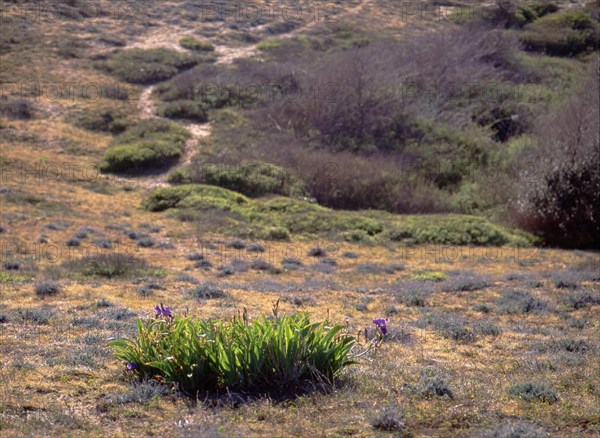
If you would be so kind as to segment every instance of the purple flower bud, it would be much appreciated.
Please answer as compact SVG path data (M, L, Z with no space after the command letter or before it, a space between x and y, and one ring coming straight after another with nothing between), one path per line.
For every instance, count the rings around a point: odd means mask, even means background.
M127 362L126 366L128 370L133 370L137 369L137 364L132 362L128 363Z
M378 327L380 331L383 335L387 334L387 330L386 323L387 325L387 320L382 318L377 318L373 320L373 323Z

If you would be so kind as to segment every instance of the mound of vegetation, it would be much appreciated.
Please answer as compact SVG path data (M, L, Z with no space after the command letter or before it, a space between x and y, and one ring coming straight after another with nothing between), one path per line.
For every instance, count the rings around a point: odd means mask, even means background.
M187 49L192 51L207 52L211 52L215 51L215 47L211 43L207 41L201 41L193 37L185 37L181 38L179 42L181 46Z
M265 390L285 387L291 390L307 382L331 381L344 367L354 363L347 357L355 342L354 338L343 333L343 326L331 324L327 321L320 323L311 323L308 314L285 315L259 319L250 322L244 317L228 322L173 316L170 308L156 306L157 318L145 321L137 320L138 333L136 338L113 341L110 345L115 348L115 356L126 363L128 368L143 377L150 378L161 375L167 382L176 384L179 390L191 395L196 395L198 391L225 388L237 390Z
M176 161L183 151L185 142L191 135L183 128L175 124L161 120L146 120L132 127L115 139L105 153L99 167L102 172L138 172L154 168L162 168Z
M580 218L594 219L595 197L594 171L589 168L597 161L595 153L577 153L577 162L590 158L573 170L566 159L558 166L548 166L547 185L543 177L529 189L518 187L524 162L521 153L539 148L545 160L558 155L548 152L551 142L538 127L550 108L560 107L581 83L592 57L576 56L595 49L594 8L576 6L560 11L555 3L545 1L521 3L499 0L494 6L458 25L400 40L370 36L370 43L360 43L361 34L343 26L298 37L264 42L259 46L264 55L260 60L250 59L230 65L190 69L158 87L157 94L163 102L193 101L212 111L213 127L209 148L224 152L230 164L242 166L250 160L267 161L283 169L293 169L309 196L324 206L341 210L378 210L410 214L437 213L480 214L507 222L513 209L526 212L516 223L555 245L552 236L566 236L575 247L585 241L583 229L597 230L581 226ZM465 224L469 231L449 235L433 221L430 229L400 230L401 238L427 243L504 244L507 240L488 226L489 222ZM250 196L270 194L246 185L244 172L222 172L213 179L191 177L192 169L185 175L180 173L174 181L216 184ZM549 209L537 198L560 199L570 212L559 221L558 207ZM373 234L349 229L343 238L355 242L373 241ZM563 227L561 231L543 231L539 213ZM544 184L551 188L547 197L542 193ZM555 191L564 191L565 197L554 197ZM548 36L548 44L534 46ZM550 176L557 167L562 176ZM574 192L576 181L582 189ZM306 228L322 228L314 223ZM563 142L566 148L574 138ZM571 240L576 232L583 236ZM518 206L510 203L519 197ZM574 124L568 130L578 132ZM594 142L594 134L585 135Z
M259 162L251 162L232 165L225 164L203 165L195 164L190 171L190 181L196 183L214 185L238 192L250 197L258 197L273 194L285 196L298 196L306 194L303 183L292 171L272 164Z
M532 22L548 14L558 11L558 7L554 2L546 1L520 2L513 0L496 0L492 6L484 9L482 16L485 21L496 25L500 25L506 28L521 28L527 24Z
M549 14L526 26L520 38L527 50L545 53L554 56L574 56L587 51L598 49L600 33L598 29L598 24L586 11L578 9L570 9L553 14Z
M105 132L113 134L120 134L129 127L131 123L124 111L118 109L113 107L102 107L98 108L87 108L79 110L70 115L67 119L74 125L87 130L101 132Z
M122 80L127 82L139 84L150 84L160 82L171 78L180 72L195 66L199 61L192 56L183 54L178 52L162 48L148 50L138 49L123 50L114 55L107 66L110 72Z
M143 207L150 211L163 211L171 209L188 212L197 221L214 227L219 231L235 234L241 237L272 238L272 234L315 236L326 236L345 240L349 232L379 241L391 239L398 240L406 239L412 243L434 243L452 245L466 245L493 246L504 245L527 246L532 242L530 236L495 225L485 219L469 216L447 215L415 216L400 216L380 211L358 212L332 210L308 201L281 197L250 199L241 194L223 188L206 185L187 184L178 186L157 189L143 202ZM209 210L227 218L227 224L211 223L213 216L206 216Z
M192 101L181 100L167 103L162 105L158 108L158 114L163 117L174 119L182 119L192 121L196 123L204 123L208 121L208 117L202 105L196 102Z

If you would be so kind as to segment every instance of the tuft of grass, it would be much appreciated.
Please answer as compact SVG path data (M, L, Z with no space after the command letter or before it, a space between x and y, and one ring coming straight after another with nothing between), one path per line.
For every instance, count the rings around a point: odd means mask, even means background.
M25 322L32 322L37 324L44 325L48 324L54 316L54 312L52 310L45 308L34 308L30 309L19 309L15 311L13 319L19 320Z
M436 289L432 283L424 283L412 280L404 280L393 285L392 292L396 300L397 301L407 306L416 307L426 307L428 298Z
M533 402L537 401L544 402L551 404L556 402L559 398L557 393L551 385L545 382L531 381L529 382L524 382L515 384L509 387L507 391L509 394L522 400L529 402Z
M377 430L399 432L403 431L405 429L405 425L403 422L404 414L395 403L392 403L387 405L379 411L371 415L370 419L370 423L373 428Z
M30 280L30 277L26 276L27 275L16 274L0 271L0 284L5 284L18 283L28 281Z
M534 424L522 422L508 422L502 424L482 433L481 438L548 438L548 433L542 428Z
M137 274L147 269L147 265L144 260L130 255L114 253L115 254L102 254L93 256L89 256L76 260L64 262L62 267L71 272L77 273L85 277L100 278L118 278Z
M592 289L585 288L583 289L562 294L560 300L564 305L573 310L577 310L591 306L600 305L600 294Z
M432 367L426 367L421 372L419 381L413 385L407 385L407 389L412 393L420 397L428 399L435 397L446 397L452 399L454 398L454 393L445 379L440 372L440 371Z
M445 273L437 271L421 271L417 272L410 277L412 280L421 281L425 281L440 282L445 280L449 277Z
M45 281L39 283L35 285L35 294L39 297L43 297L50 296L58 294L62 290L59 284L53 281Z
M210 42L206 41L201 41L193 37L184 37L179 40L179 43L182 47L192 51L205 52L215 52L215 47Z
M548 346L550 350L555 352L564 351L571 353L577 353L584 354L590 351L590 347L588 343L582 339L568 338L563 338L550 342Z
M202 300L223 298L227 296L227 294L221 287L214 283L210 282L204 282L191 289L191 295L196 299Z
M136 403L145 405L155 399L164 397L170 393L170 391L168 387L153 380L148 380L137 383L135 383L133 387L127 391L121 394L110 396L107 401L108 404L121 404Z
M491 312L491 308L488 306L484 304L477 304L472 307L472 308L474 311L484 313L486 314Z
M309 250L307 254L307 255L313 257L325 257L327 254L325 249L319 247L315 247L310 249Z
M512 314L543 313L547 307L546 303L533 297L527 290L513 289L503 293L497 301L498 309L501 313Z
M295 295L293 296L285 296L281 298L282 302L289 303L299 307L308 305L313 306L317 304L314 298L308 295Z
M461 317L448 313L428 313L421 318L417 323L418 326L423 327L431 326L431 328L445 338L464 343L470 343L476 341L476 330Z
M462 273L443 282L441 287L443 291L452 292L460 292L480 290L488 287L492 284L490 280L487 276L471 273Z

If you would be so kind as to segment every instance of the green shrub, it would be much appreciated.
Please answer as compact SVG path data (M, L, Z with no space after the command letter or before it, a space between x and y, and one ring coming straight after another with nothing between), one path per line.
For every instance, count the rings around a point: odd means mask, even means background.
M107 149L99 166L101 172L116 172L131 171L136 172L150 168L163 167L179 158L183 150L184 143L191 136L186 130L172 123L160 120L146 120L129 129L113 141L112 146Z
M192 178L194 182L214 185L238 192L250 197L258 197L273 194L288 196L304 195L305 191L303 183L287 169L269 163L253 162L229 166L225 165L203 166L192 170Z
M245 318L236 318L230 322L197 319L190 317L169 317L170 311L163 317L144 321L139 319L137 323L137 337L133 339L123 339L109 343L115 350L115 356L126 363L142 377L162 376L167 382L175 384L182 392L195 395L198 391L225 388L244 390L268 389L286 387L290 389L307 381L320 382L322 378L331 380L346 366L352 364L348 355L355 342L354 338L343 333L341 325L333 326L328 321L312 324L307 313L264 318L250 322Z
M202 105L193 101L180 100L178 101L171 102L161 105L158 109L158 113L161 117L176 119L183 119L193 121L197 123L204 123L208 121L208 117Z
M173 208L189 207L193 205L195 200L204 200L205 203L209 203L213 199L215 204L220 204L231 209L233 206L247 203L249 200L242 195L229 190L213 186L189 184L174 187L160 188L155 191L143 204L144 208L150 211L162 211Z
M531 402L534 401L539 401L546 402L551 404L558 401L558 395L554 389L549 384L542 382L537 382L525 382L513 385L508 388L508 393L525 401Z
M215 47L209 42L205 41L201 41L195 38L191 37L184 37L179 40L179 43L182 47L192 51L211 52L215 51Z
M555 56L574 56L591 49L598 49L598 39L600 35L597 25L588 13L579 9L570 9L553 14L550 14L526 26L521 38L526 50L540 52Z
M174 76L180 72L195 66L198 62L194 57L186 55L170 50L161 48L147 50L136 49L123 50L114 55L108 66L109 70L121 80L133 83L142 84L150 84L166 80Z
M129 127L130 123L125 113L121 110L109 107L101 108L86 108L75 113L68 117L69 122L81 128L92 131L105 132L113 134L118 134L123 132Z

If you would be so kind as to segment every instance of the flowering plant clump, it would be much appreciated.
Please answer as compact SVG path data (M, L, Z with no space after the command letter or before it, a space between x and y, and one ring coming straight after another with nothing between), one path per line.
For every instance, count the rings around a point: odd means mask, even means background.
M280 316L274 309L274 317L265 317L250 322L245 314L228 322L213 320L203 320L175 315L169 308L162 305L155 307L157 317L147 320L137 319L137 336L132 339L118 339L109 344L114 348L116 357L124 362L127 369L141 377L152 377L161 376L165 381L175 384L182 391L193 394L198 391L223 388L244 389L264 388L297 385L310 380L331 380L346 366L354 363L349 356L356 339L347 334L342 325L331 325L328 320L321 323L312 323L307 313Z

